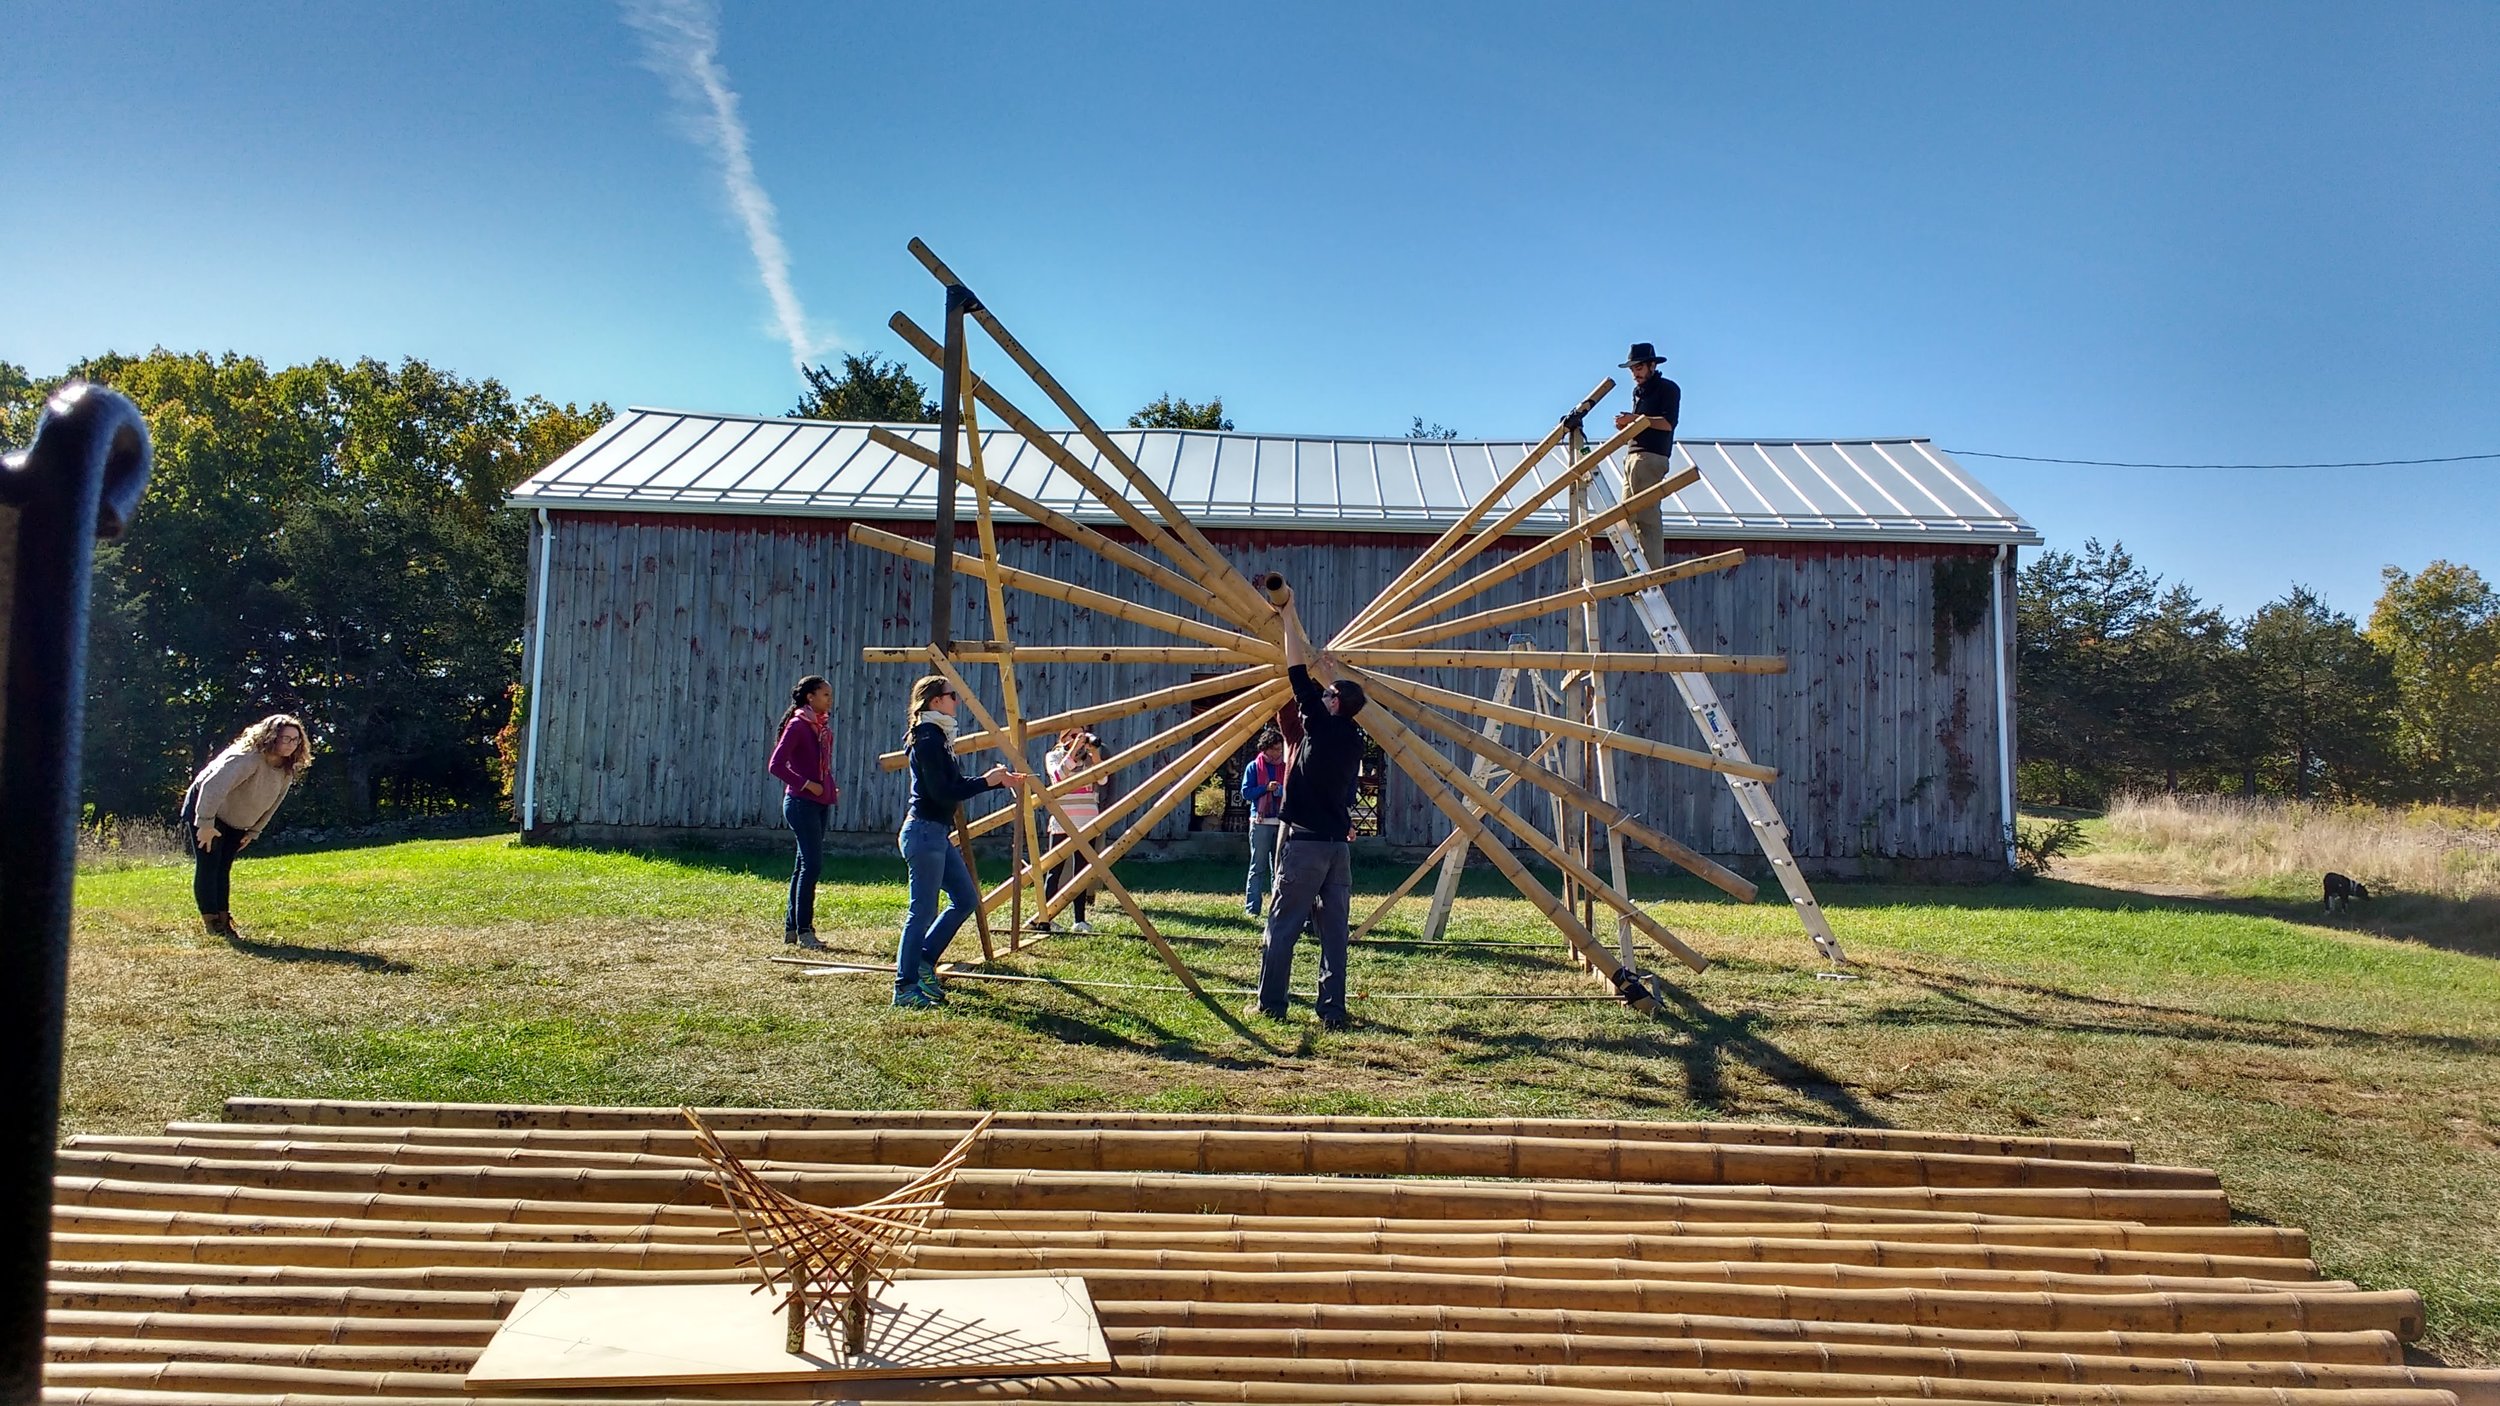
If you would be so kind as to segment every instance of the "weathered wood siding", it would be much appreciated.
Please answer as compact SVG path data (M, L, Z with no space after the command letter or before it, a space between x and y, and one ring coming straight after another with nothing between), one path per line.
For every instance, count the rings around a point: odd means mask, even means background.
M836 688L837 829L888 833L899 823L905 788L875 757L900 744L905 696L919 669L860 663L861 646L923 644L929 568L849 543L845 523L808 519L554 513L534 768L537 828L740 829L778 826L780 788L762 769L793 680L823 672ZM1748 543L1745 565L1668 588L1698 650L1785 655L1786 675L1717 677L1753 756L1782 770L1775 792L1798 855L1823 872L1879 871L1888 859L2003 861L1994 642L1986 623L1938 648L1933 576L1939 551L1856 544ZM1411 558L1421 539L1381 534L1233 533L1218 539L1242 569L1286 573L1315 632L1332 630ZM1654 760L1624 758L1624 803L1659 827L1707 852L1743 861L1756 850L1720 778ZM1173 667L1072 666L1028 669L1019 677L1028 716L1182 681L1191 671ZM1090 552L1028 527L1001 529L1007 563L1170 609L1170 597ZM1182 643L1147 629L1011 590L1009 631L1022 644ZM1666 676L1616 676L1617 724L1668 741L1694 745L1698 736ZM1398 845L1430 845L1447 823L1410 782L1393 771L1383 803L1383 839ZM957 638L992 635L980 582L957 578ZM1466 605L1471 611L1562 588L1556 562ZM1629 603L1606 605L1604 649L1648 649ZM1115 748L1180 719L1173 710L1102 727ZM1489 694L1492 671L1448 671L1427 681ZM1523 623L1543 647L1562 647L1561 617ZM1446 641L1447 647L1500 648L1506 641L1494 634ZM1522 812L1543 821L1547 805L1521 790ZM1185 807L1159 833L1186 833ZM1679 543L1678 552L1716 550L1727 543Z

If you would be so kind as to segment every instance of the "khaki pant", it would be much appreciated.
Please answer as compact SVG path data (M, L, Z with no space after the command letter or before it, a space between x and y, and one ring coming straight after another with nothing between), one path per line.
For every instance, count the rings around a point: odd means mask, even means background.
M1661 483L1674 472L1672 453L1661 453L1634 449L1628 453L1626 475L1626 497ZM1664 549L1662 507L1654 504L1635 515L1633 523L1644 559L1641 569L1655 569L1666 564Z

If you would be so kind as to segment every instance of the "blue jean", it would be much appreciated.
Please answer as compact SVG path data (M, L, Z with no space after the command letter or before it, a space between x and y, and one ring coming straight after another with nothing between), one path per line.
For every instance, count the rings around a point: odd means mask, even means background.
M907 819L898 836L898 849L906 861L909 899L898 947L896 985L898 993L917 985L920 964L935 965L980 898L966 861L952 841L951 825L916 817ZM941 889L948 902L941 913L936 906Z
M1245 894L1245 909L1254 914L1262 912L1262 902L1274 885L1277 844L1283 832L1282 822L1253 819L1250 826L1250 855Z
M829 806L803 796L785 796L782 812L796 839L796 854L785 913L785 933L813 932L815 895L821 866L823 838L828 824Z
M1344 1019L1351 890L1351 848L1349 843L1288 840L1277 850L1275 898L1265 922L1257 994L1258 1008L1272 1016L1282 1016L1287 1008L1294 948L1306 926L1312 929L1319 949L1319 968L1314 1010L1324 1021Z

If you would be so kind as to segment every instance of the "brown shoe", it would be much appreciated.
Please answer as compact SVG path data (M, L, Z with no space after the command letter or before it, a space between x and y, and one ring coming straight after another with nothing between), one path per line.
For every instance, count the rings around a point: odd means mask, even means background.
M229 939L239 939L239 934L229 913L219 913L205 916L204 922L212 934Z

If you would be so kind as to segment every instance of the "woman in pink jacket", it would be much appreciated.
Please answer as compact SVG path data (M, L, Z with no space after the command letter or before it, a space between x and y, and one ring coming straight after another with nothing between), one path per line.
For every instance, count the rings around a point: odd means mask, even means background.
M792 706L784 716L767 770L784 784L783 815L796 836L796 856L785 914L785 943L812 950L824 949L814 930L814 901L830 809L840 798L831 773L833 750L829 717L832 691L826 678L812 675L802 678L792 689Z

